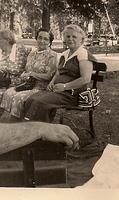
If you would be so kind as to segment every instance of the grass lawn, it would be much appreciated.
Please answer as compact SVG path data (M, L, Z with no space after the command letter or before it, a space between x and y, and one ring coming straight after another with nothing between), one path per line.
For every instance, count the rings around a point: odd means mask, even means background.
M101 101L100 105L98 106L94 112L94 124L96 135L100 144L102 148L101 149L105 148L105 146L109 143L119 145L119 108L118 110L119 104L119 75L115 76L114 72L109 72L103 83L99 83L98 88L100 93ZM83 150L80 150L76 158L69 158L68 163L67 161L68 173L68 184L73 187L77 185L81 185L87 181L92 177L92 173L91 172L93 167L95 163L100 157L102 153L99 148L94 143L83 148ZM85 112L69 111L71 112L67 112L66 116L67 118L67 115L70 120L65 119L65 124L68 124L73 130L79 134L82 141L89 139L89 135L86 134L85 128L88 128L88 114Z
M115 144L118 145L119 143L119 108L118 110L119 104L119 73L108 72L108 73L105 77L104 82L98 84L98 88L100 93L101 101L100 105L98 106L94 112L94 125L97 138L100 143L101 149L102 150L104 149L107 143ZM73 187L82 185L89 180L92 176L92 169L97 160L99 159L103 151L100 151L100 148L95 145L95 143L86 146L77 152L76 157L72 158L70 155L67 160L59 163L59 161L40 161L39 167L40 166L54 165L53 166L64 164L67 168L67 184L69 187ZM85 129L89 129L88 118L88 113L86 112L72 111L68 111L66 115L66 120L64 117L64 124L69 125L75 132L79 134L81 141L85 143L85 141L90 140L90 136ZM20 163L10 162L12 163L8 162L1 161L0 164L0 169L3 168L12 168L13 166L20 167ZM54 124L55 123L59 123L59 113L57 113Z
M108 74L105 78L103 83L98 83L98 87L99 93L101 99L101 103L97 106L94 112L94 124L96 135L100 142L109 142L117 144L119 144L119 137L118 133L119 127L119 108L118 110L119 104L119 74L115 75L115 73L111 72L107 72ZM68 117L69 120L68 120L64 118L64 123L69 125L74 131L79 133L81 134L83 138L83 133L81 133L82 129L88 128L88 114L87 112L73 111L67 111L66 115L65 113L66 118ZM76 124L76 128L75 126Z

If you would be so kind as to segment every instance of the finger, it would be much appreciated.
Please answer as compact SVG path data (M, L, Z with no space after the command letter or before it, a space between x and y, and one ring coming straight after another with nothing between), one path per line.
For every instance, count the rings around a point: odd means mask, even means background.
M68 148L72 148L73 147L73 143L71 139L67 137L63 137L63 141L67 146Z
M78 136L74 133L70 127L67 128L69 128L68 135L69 133L69 138L74 142L72 143L76 143L80 141L79 140Z
M79 150L80 146L78 141L77 143L74 143L72 149L75 150Z
M50 85L49 87L48 85L47 90L52 91L52 89Z

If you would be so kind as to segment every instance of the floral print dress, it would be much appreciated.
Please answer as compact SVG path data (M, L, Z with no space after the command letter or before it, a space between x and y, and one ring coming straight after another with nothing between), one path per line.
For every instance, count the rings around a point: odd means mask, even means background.
M0 60L0 71L8 71L10 73L10 77L11 81L10 87L20 83L21 82L21 78L20 77L21 73L25 70L26 60L27 62L27 57L31 50L31 48L27 48L27 49L22 45L17 45L15 51L15 60L11 59L10 56L13 58L13 55L12 54L7 56L3 55L1 51ZM3 95L6 90L6 88L1 86L0 87L0 102L1 102Z
M48 50L40 51L36 51L38 50L32 51L30 52L27 59L27 63L25 67L25 71L28 72L32 72L48 74L48 80L39 79L37 80L36 81L35 87L31 90L27 90L18 92L16 92L14 87L12 87L7 90L6 91L3 96L1 104L1 108L4 108L4 110L8 111L11 115L16 117L18 118L22 117L23 113L24 103L27 99L27 98L33 94L39 92L37 91L41 91L41 94L45 92L46 92L46 90L47 86L56 70L57 60L57 53L51 50L52 49L46 49ZM50 77L49 75L50 73Z

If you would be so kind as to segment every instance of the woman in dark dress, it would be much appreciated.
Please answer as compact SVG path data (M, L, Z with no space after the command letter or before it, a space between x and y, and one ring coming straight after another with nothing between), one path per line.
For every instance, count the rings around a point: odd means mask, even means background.
M73 24L66 26L63 33L64 39L69 49L62 53L61 57L60 58L58 69L56 73L47 88L50 92L48 94L44 95L41 97L39 91L38 93L31 96L27 100L25 103L25 119L28 120L37 120L47 122L52 122L54 115L54 111L58 106L63 105L76 105L77 101L78 93L86 90L91 80L91 78L93 67L93 60L96 60L95 59L83 46L85 35L84 31L78 26Z

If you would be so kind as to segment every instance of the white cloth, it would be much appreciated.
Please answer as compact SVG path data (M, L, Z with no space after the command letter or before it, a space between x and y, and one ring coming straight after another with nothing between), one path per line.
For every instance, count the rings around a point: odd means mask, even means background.
M11 51L10 56L9 56L11 61L15 62L16 56L16 44L14 44Z
M12 47L11 53L10 53L9 57L11 61L15 62L16 56L16 45L15 43ZM0 48L0 59L1 61L3 57L2 53L2 50Z
M65 51L60 55L65 57L65 61L63 66L65 66L66 62L72 58L72 57L77 56L77 57L79 61L79 62L83 60L88 60L88 53L86 49L82 46L80 46L70 57L69 54L70 50L69 49Z
M93 169L92 172L94 176L92 179L91 179L86 183L82 186L82 188L93 189L119 189L119 146L108 144L105 149L100 159L98 160Z

